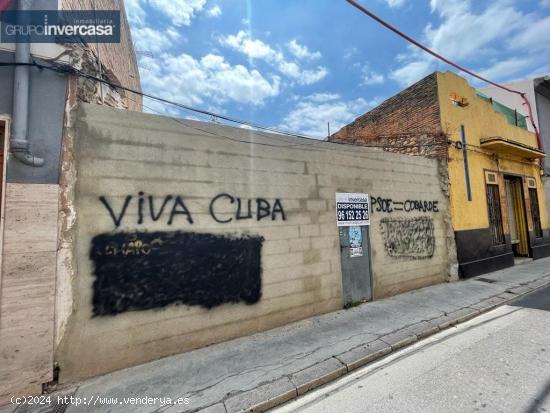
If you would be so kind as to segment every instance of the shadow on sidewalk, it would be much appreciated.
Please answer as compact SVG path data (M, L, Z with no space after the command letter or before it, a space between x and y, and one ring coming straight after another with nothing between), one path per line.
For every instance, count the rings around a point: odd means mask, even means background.
M543 405L550 394L550 381L548 381L544 387L535 398L531 404L525 409L524 413L537 413L546 411Z
M537 309L541 310L550 311L550 287L545 287L531 294L527 295L512 302L508 305L519 307Z

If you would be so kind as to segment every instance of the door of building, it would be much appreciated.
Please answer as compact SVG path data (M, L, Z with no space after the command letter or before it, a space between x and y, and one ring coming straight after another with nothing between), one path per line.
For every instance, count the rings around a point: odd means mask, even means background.
M529 257L529 244L528 231L525 208L522 179L519 177L506 176L505 179L508 217L510 230L510 236L513 249L514 255L518 256Z
M347 227L339 227L339 231L341 258L343 297L344 307L348 307L361 302L372 300L372 278L370 257L369 226L351 226Z

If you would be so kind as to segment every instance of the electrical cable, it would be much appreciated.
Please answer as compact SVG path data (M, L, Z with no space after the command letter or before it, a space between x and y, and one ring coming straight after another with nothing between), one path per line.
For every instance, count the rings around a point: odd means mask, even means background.
M292 143L289 145L279 145L260 142L253 142L230 137L190 125L174 117L168 117L172 120L184 126L207 134L224 138L235 142L282 148L301 147L325 143L355 147L360 147L382 149L400 149L430 147L438 147L447 146L448 142L421 143L404 145L384 144L371 144L363 143L352 137L355 142L333 141L327 141L289 132L288 131L282 132L274 128L265 127L246 121L241 121L209 111L198 109L139 91L113 83L109 81L83 72L75 67L65 64L59 64L52 62L52 65L44 65L34 61L30 63L12 63L0 62L0 67L22 65L35 67L69 75L73 75L96 81L100 83L105 84L115 89L119 89L166 104L175 106L183 110L194 114L197 113L207 116L223 119L231 122L248 126L259 130L254 130L255 133L264 136L269 136L262 133L262 130L273 132L283 136L309 140L311 143ZM150 107L144 106L149 110L162 114L162 113ZM386 138L397 138L401 136L389 136ZM411 136L411 134L397 134L404 136ZM352 149L344 152L354 152L356 149ZM322 148L310 148L320 150ZM133 102L138 102L130 98Z
M544 150L538 129L534 121L531 104L527 98L525 93L512 89L488 79L444 57L401 31L394 26L379 17L354 0L345 0L351 5L371 18L399 36L431 55L453 67L473 77L490 84L505 91L519 95L523 100L528 109L529 117L536 134L538 147L539 149Z
M495 157L500 160L506 160L531 166L538 166L535 161L523 161L516 158L511 157L501 154L497 154L489 150L478 145L471 144L465 143L466 150L484 155L488 157L494 158ZM456 145L462 145L462 141L455 141L449 140L449 144L453 146L458 150L462 150ZM456 158L448 158L451 160L459 160Z
M400 149L413 148L421 146L442 146L442 143L424 144L398 145L379 145L357 144L345 142L330 142L319 140L313 143L294 143L287 145L272 144L261 142L254 142L235 138L220 134L213 131L206 130L196 126L191 125L178 118L168 117L173 121L185 127L214 136L224 138L234 142L264 146L282 148L293 148L306 146L313 150L321 150L324 148L315 148L311 147L316 143L322 144L323 143L331 143L339 145L353 146L354 148L359 147L381 149L388 149L395 148ZM142 106L158 114L163 115L161 112L145 105ZM261 132L253 131L261 136L272 137ZM357 152L353 149L347 150L340 149L340 151L347 152Z
M398 145L370 144L345 142L341 141L327 141L304 135L269 127L262 126L248 121L237 120L228 116L196 108L143 92L132 89L86 73L70 65L53 63L49 66L34 61L30 63L14 63L0 62L0 67L5 66L33 66L42 69L54 71L62 74L73 75L96 81L109 86L115 89L119 89L166 104L173 105L184 111L205 115L225 120L229 122L248 126L254 129L257 134L263 130L285 136L309 140L312 144L319 143L332 143L341 145L358 146L380 148L406 148L430 146L440 146L441 143ZM308 144L293 144L292 146L298 145L302 146ZM247 141L242 141L248 143L254 143Z
M0 62L0 66L12 66L23 65L34 66L40 69L54 70L62 73L76 75L108 85L112 87L153 99L157 101L172 105L176 107L227 121L233 123L250 126L250 127L283 135L319 141L316 138L287 131L275 128L262 126L251 122L237 119L224 115L201 109L196 108L143 92L131 88L116 84L96 76L85 73L78 69L72 66L63 64L52 64L52 66L47 66L34 61L30 63L10 63Z

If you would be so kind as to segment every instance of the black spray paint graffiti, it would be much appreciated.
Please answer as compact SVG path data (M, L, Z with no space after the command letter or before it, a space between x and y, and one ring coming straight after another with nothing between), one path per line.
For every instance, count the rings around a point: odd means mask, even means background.
M271 206L271 202L263 198L249 199L244 200L226 193L222 193L214 197L209 204L209 213L214 220L219 223L228 223L234 220L255 219L258 221L269 217L275 221L279 216L282 220L286 220L285 214L281 201L277 198ZM183 215L189 224L193 224L193 220L192 215L181 196L166 195L161 203L152 195L147 196L141 190L138 194L136 206L137 210L137 224L143 224L146 220L157 221L162 217L167 217L167 225L172 225L177 215ZM104 195L98 198L107 210L116 228L120 226L134 197L131 194L125 197L120 209L117 213ZM216 207L223 206L224 203L234 206L230 217L222 217L221 213L216 213Z
M407 200L405 201L395 201L390 198L375 197L373 196L371 200L374 211L388 213L404 211L405 212L439 212L438 207L438 201Z
M240 198L236 198L226 193L222 193L213 198L210 203L209 210L210 214L215 221L219 223L227 223L232 221L234 217L224 218L220 218L216 215L215 208L216 205L224 200L232 204L236 204L236 211L234 216L236 220L248 219L252 219L254 213L258 222L265 217L271 217L271 220L276 220L278 214L280 214L282 220L287 220L280 200L276 198L272 208L270 202L262 198L255 198L255 204L256 206L255 211L252 207L252 199L248 199L245 207L243 207L243 202Z
M427 259L432 257L434 253L435 247L434 225L432 219L428 217L420 217L418 218L382 218L380 222L380 227L384 241L384 246L386 251L390 257L405 257L417 259Z
M259 236L232 237L219 235L177 231L173 232L149 232L102 234L93 237L90 258L94 265L95 280L93 286L93 316L113 315L128 311L161 308L171 304L198 305L209 308L225 303L244 302L249 305L258 302L261 296L261 250L263 238Z

